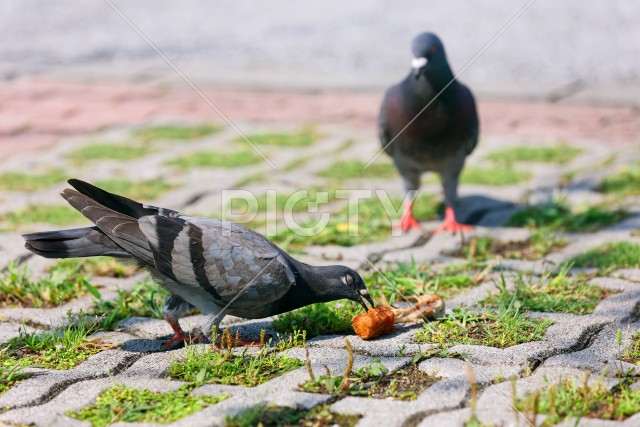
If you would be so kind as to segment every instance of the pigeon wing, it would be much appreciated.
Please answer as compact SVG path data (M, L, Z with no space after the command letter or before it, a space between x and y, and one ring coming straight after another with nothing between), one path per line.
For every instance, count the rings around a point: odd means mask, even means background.
M284 296L295 283L294 273L285 258L278 249L262 236L237 224L215 219L210 219L182 216L171 217L156 215L139 218L140 228L147 238L153 254L156 269L182 286L203 289L218 305L238 309L257 309Z

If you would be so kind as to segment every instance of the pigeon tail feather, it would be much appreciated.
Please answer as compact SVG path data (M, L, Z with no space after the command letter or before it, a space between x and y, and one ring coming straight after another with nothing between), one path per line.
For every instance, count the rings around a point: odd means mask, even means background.
M70 258L100 256L129 257L131 256L119 247L110 239L97 227L84 227L84 228L50 231L26 234L22 236L25 240L25 248L34 253L46 258Z

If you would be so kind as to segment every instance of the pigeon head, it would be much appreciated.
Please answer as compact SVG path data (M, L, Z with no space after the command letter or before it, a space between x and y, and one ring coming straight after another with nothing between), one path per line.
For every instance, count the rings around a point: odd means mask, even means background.
M368 310L365 300L373 307L374 303L360 275L354 270L348 267L339 265L332 265L321 267L312 267L314 271L311 276L310 286L321 300L326 301L331 301L341 299L348 299L358 303Z
M452 73L448 64L443 44L434 33L424 32L415 37L412 43L412 49L413 57L412 62L413 76L417 79L424 75L432 84L437 86L446 85L453 77Z

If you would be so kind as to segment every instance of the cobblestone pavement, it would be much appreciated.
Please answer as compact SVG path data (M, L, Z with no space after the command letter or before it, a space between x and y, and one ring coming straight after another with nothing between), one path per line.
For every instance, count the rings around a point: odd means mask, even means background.
M205 122L212 114L182 94L167 95L149 88L129 91L116 86L73 87L72 98L82 101L77 112L57 102L55 86L44 82L27 89L18 85L8 88L15 96L2 95L8 105L21 105L29 118L21 129L6 121L2 126L12 148L0 163L0 173L19 172L38 175L61 167L63 177L29 191L2 184L0 202L0 267L19 260L34 277L44 276L53 262L27 254L18 232L43 230L64 226L48 224L48 216L20 222L34 206L60 206L65 177L78 177L92 182L117 179L137 183L154 181L166 184L149 202L204 216L226 212L225 190L243 188L259 196L272 188L285 195L300 189L378 189L402 197L398 176L335 179L322 172L338 162L357 159L366 163L377 151L375 132L368 120L373 118L372 95L345 95L345 101L323 100L323 95L239 94L234 100L246 106L252 98L258 105L233 118L250 140L259 134L309 132L313 143L296 146L257 145L278 170L258 158L233 168L232 161L256 157L229 125L194 140L153 139L148 132L153 125ZM544 275L584 252L610 242L640 243L640 203L636 196L621 197L597 191L604 177L633 169L639 157L637 150L637 111L578 107L511 104L512 126L502 123L496 112L510 109L488 102L482 103L485 134L467 166L498 175L492 166L524 173L490 186L470 177L461 185L460 220L477 225L465 238L430 234L438 223L435 217L423 222L421 231L390 237L375 241L373 234L354 246L325 245L289 246L304 261L317 264L340 262L373 275L373 269L393 269L396 263L431 265L439 271L468 260L483 262L484 273L474 286L445 300L448 311L459 306L480 310L479 301L500 292L499 283L513 291L520 276L543 281ZM473 415L485 425L527 425L532 417L514 411L513 400L565 378L581 378L586 371L602 376L609 388L620 382L620 371L638 372L635 364L621 357L640 328L636 311L640 300L640 267L615 268L573 267L568 274L607 291L594 309L579 314L527 311L528 318L553 320L541 339L502 348L479 345L457 345L449 349L454 358L422 353L436 345L415 340L421 325L400 326L394 334L368 342L348 334L356 356L354 369L378 361L392 371L410 364L418 354L419 369L438 378L437 382L410 401L353 396L336 399L330 395L301 392L297 386L310 378L304 366L254 387L208 384L196 388L191 394L230 395L228 399L172 423L176 425L222 425L226 417L263 403L306 409L328 402L332 412L361 415L358 425L464 425ZM96 337L119 346L99 352L70 370L27 368L30 377L19 381L0 396L0 423L71 426L88 424L69 417L67 411L77 411L94 401L102 391L115 384L167 392L185 384L168 377L168 365L184 356L185 349L167 350L160 345L172 332L162 319L134 317L123 320L115 330L96 333ZM525 257L492 253L478 261L469 243L486 235L498 243L528 246L533 230L503 226L507 220L526 206L560 199L570 210L593 206L611 210L620 205L628 213L595 231L577 227L574 232L558 231L564 244L553 245L549 253ZM97 301L88 293L52 308L6 306L0 309L0 342L7 342L23 328L29 333L66 324L70 313L89 312ZM505 163L490 160L492 153L513 146L557 147L559 142L582 150L565 164L526 162ZM307 340L313 371L342 373L347 359L343 336L320 336ZM138 274L127 278L93 277L103 300L115 300L121 291L131 291L144 275ZM229 165L189 167L177 161L187 155L214 150L219 154L198 154L195 159L229 155ZM228 318L225 325L237 327L250 339L263 327L272 335L271 320L247 322ZM252 224L262 230L284 230L283 218L279 214L256 218ZM602 120L597 126L585 118L568 120L561 128L562 112L575 108ZM582 420L580 425L640 425L640 414L619 421ZM96 160L82 148L105 143L111 160ZM440 185L426 178L422 192L440 198ZM157 94L157 104L144 111L134 100L147 97ZM348 203L338 198L321 209L336 214ZM232 92L211 91L212 96L233 106ZM133 101L105 111L101 102L117 103L119 98ZM306 361L304 348L291 348L288 355ZM28 113L28 99L39 96L43 103ZM88 223L78 216L65 219L69 226ZM118 158L117 154L136 150L140 157ZM196 324L196 316L182 320L184 326ZM47 144L32 143L40 132ZM31 147L16 153L20 140ZM376 219L361 217L360 228ZM308 213L299 213L298 223L310 217ZM311 123L309 111L317 112L318 119ZM380 168L390 167L386 159L379 159ZM43 114L46 107L57 111L56 115ZM536 119L550 126L538 130ZM349 119L336 125L342 114ZM471 375L462 358L472 365Z

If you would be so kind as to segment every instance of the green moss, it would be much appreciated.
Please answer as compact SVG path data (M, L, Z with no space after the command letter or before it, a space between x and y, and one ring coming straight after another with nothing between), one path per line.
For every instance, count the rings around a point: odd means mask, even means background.
M142 270L135 265L126 265L118 261L114 258L105 256L87 258L71 258L58 260L50 270L52 271L63 270L67 270L72 271L79 275L105 277L128 278L138 273Z
M463 169L460 179L460 184L472 184L492 186L502 186L513 185L529 181L533 175L529 171L514 169L509 166L489 166L485 167L473 166L468 166Z
M379 271L375 271L363 278L370 293L377 303L388 304L404 300L409 297L419 296L429 292L436 292L444 299L450 298L476 285L474 279L469 276L473 273L469 271L463 273L455 272L450 274L445 272L435 272L426 265L414 263L410 264L398 263L395 267Z
M31 277L26 268L20 269L13 263L0 273L0 307L26 307L45 308L58 306L87 293L93 286L89 284L86 278L73 269L56 269L46 276L35 278Z
M583 151L582 149L566 145L559 145L555 146L525 146L511 147L490 153L488 157L490 160L510 163L522 161L528 162L551 163L564 164L570 162L579 154Z
M140 317L163 318L163 313L162 311L164 303L169 296L169 293L149 279L139 284L131 291L117 290L118 295L116 299L108 301L100 299L92 309L90 314L101 316L100 327L108 330L114 329L121 320L135 316Z
M595 267L603 269L630 268L636 268L640 267L640 245L632 242L623 241L617 242L607 243L582 253L573 258L572 262L577 267Z
M546 330L553 322L547 319L530 319L524 315L516 304L505 307L501 307L496 310L491 310L480 312L472 312L461 308L453 309L453 313L446 316L438 322L425 323L422 330L416 336L416 340L420 343L436 344L445 349L459 344L474 345L483 345L493 347L504 348L519 344L542 339Z
M107 180L101 180L93 183L98 187L110 192L136 200L152 200L157 198L176 186L159 179L135 182L125 179L109 179Z
M67 176L63 170L59 169L52 169L39 174L30 174L18 172L7 172L0 174L0 190L17 191L35 191L44 189L65 181Z
M113 349L118 346L99 340L87 338L90 334L96 331L96 325L90 325L84 320L80 319L64 328L40 333L36 332L32 333L20 332L19 336L12 339L0 347L0 365L9 366L29 366L60 370L72 369L92 355L104 350Z
M154 392L147 389L136 389L123 386L114 386L104 391L99 395L94 404L89 405L77 412L70 411L66 414L73 418L89 422L95 427L104 427L118 422L141 423L155 423L166 424L180 419L226 399L229 396L190 395L191 387L182 387L177 390L163 393Z
M627 196L640 194L640 163L635 163L632 165L623 167L619 169L612 174L604 178L600 183L597 188L598 191L608 194L614 194L623 196Z
M584 278L575 278L568 275L568 265L564 266L557 275L546 274L534 282L528 280L521 276L516 281L514 291L508 291L504 279L496 284L500 293L486 298L481 304L487 306L496 306L507 305L513 301L517 301L523 309L540 312L556 312L576 314L589 314L593 312L600 301L613 293L612 291L588 284Z
M302 147L311 145L317 140L318 136L317 132L311 127L305 127L296 132L290 133L267 133L247 135L247 139L257 145L264 145L284 147ZM244 138L238 137L235 141L245 143Z
M67 157L74 162L79 163L86 163L91 161L104 160L113 160L126 161L138 159L148 154L152 151L150 147L142 145L128 144L118 144L95 143L83 146L69 153Z
M549 383L540 390L525 397L516 400L515 407L520 411L530 414L545 414L545 420L540 426L545 427L556 426L564 420L577 423L575 419L585 417L621 421L640 411L640 391L633 389L629 380L624 380L610 391L602 379L590 384L587 377L582 381L567 379L555 384Z
M164 125L160 126L154 126L136 130L133 134L135 136L146 141L165 140L179 140L184 141L197 139L217 133L222 130L222 127L218 125Z
M306 222L302 224L302 228L306 228L310 236L293 229L286 229L279 232L273 237L274 241L284 247L295 250L310 245L333 245L348 246L379 241L390 237L393 218L389 217L381 200L376 197L369 199L364 199L359 202L358 212L349 212L349 207L345 206L340 212L331 215L325 228L321 222ZM414 213L418 220L433 219L437 217L437 202L434 198L427 195L421 195L416 199ZM391 198L391 202L394 210L398 210L402 202L400 199ZM357 225L357 233L354 232Z
M183 170L194 168L232 168L251 165L258 163L263 159L255 151L248 149L243 149L231 152L209 151L196 152L171 160L167 164Z
M0 215L0 222L5 222L12 227L16 227L28 224L43 223L59 226L64 226L76 224L87 221L85 217L73 208L67 205L31 205L22 209L4 214Z
M318 176L336 179L380 178L380 179L396 177L397 173L394 165L387 161L382 161L372 164L365 169L366 163L358 160L348 160L337 162L325 169L319 172Z
M351 321L355 315L363 312L362 306L350 301L341 301L339 302L319 303L303 307L299 309L279 315L273 322L272 327L275 331L283 333L292 333L298 330L305 331L308 338L314 337L320 335L325 335L349 333L353 332Z
M304 410L288 407L266 406L260 406L248 408L233 417L228 417L225 421L225 427L292 427L296 426L311 427L352 427L356 425L361 416L357 415L349 415L337 414L330 411L330 404L316 406L309 410Z
M561 203L553 202L535 206L530 206L522 210L515 213L509 220L507 226L523 227L521 226L534 227L547 227L553 230L557 230L569 232L594 232L618 222L628 217L628 212L621 210L612 210L602 206L590 206L572 209Z
M187 349L184 360L174 361L169 368L170 377L198 385L209 383L254 386L258 385L299 367L303 364L297 359L284 355L269 353L268 348L264 346L257 355L248 355L245 350L242 354L232 354L231 350L226 352L210 351L212 349L193 346Z

